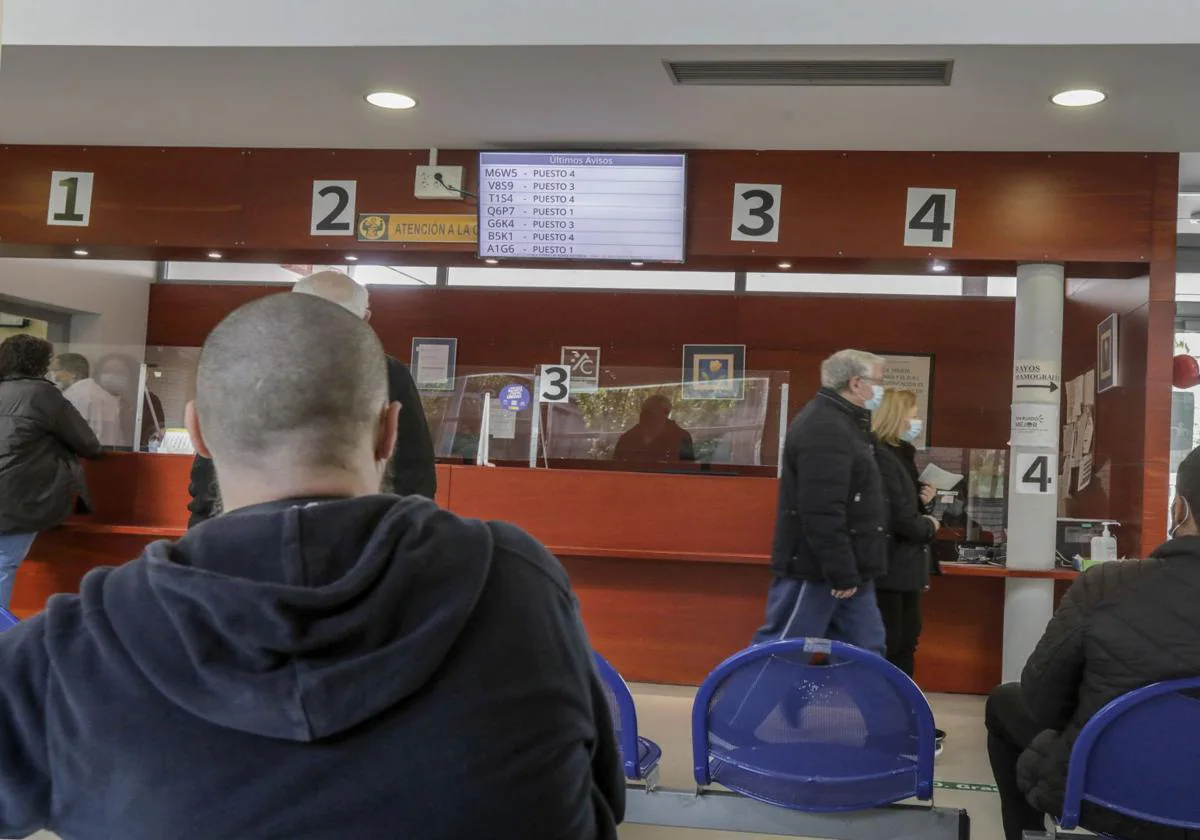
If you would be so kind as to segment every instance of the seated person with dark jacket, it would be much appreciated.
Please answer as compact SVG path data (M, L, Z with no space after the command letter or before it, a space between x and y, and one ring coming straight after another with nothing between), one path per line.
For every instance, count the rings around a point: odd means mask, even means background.
M1061 815L1068 762L1073 745L1084 725L1109 702L1131 691L1159 681L1200 676L1200 530L1195 517L1200 508L1200 449L1193 451L1179 468L1172 510L1172 538L1145 560L1112 561L1094 566L1080 576L1066 594L1024 670L1021 682L999 686L989 697L986 712L989 756L1000 794L1006 840L1021 840L1023 831L1041 831L1045 814ZM1149 825L1085 803L1080 824L1090 831L1138 840L1194 840L1200 833Z
M205 341L186 422L198 452L213 457L226 513L191 530L177 542L153 542L138 560L88 573L78 595L55 595L42 613L0 635L0 837L23 837L43 827L62 836L151 840L341 840L355 838L615 840L624 805L624 786L608 708L564 569L538 542L514 526L461 519L423 498L378 495L379 482L395 442L398 404L388 399L384 349L366 324L343 309L312 296L281 294L256 301L231 314Z
M649 397L643 403L638 423L619 438L614 454L614 460L624 462L659 463L690 462L695 460L693 437L670 418L673 408L670 398L660 393Z

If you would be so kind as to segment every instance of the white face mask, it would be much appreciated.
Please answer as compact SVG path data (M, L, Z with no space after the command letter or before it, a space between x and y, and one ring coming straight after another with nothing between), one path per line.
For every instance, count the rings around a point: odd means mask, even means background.
M884 396L884 390L883 386L876 384L872 384L872 397L867 400L864 404L864 408L872 412L878 410L882 403Z
M923 428L923 424L920 418L915 418L909 421L909 426L902 435L903 440L910 443L914 442L920 438Z

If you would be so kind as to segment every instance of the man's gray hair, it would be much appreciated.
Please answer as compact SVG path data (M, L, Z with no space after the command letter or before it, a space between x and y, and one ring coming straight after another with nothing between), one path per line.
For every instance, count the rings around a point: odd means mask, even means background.
M885 361L883 357L865 351L846 349L835 353L824 361L821 366L821 386L840 393L847 389L852 379L856 377L871 377L875 367L883 365Z
M366 317L369 304L367 288L342 272L328 270L309 275L300 279L293 287L293 292L310 295L321 298L342 307L361 319Z

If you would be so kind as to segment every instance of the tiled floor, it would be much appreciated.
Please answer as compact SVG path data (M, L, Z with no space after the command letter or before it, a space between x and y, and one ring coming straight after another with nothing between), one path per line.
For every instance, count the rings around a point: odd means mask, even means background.
M691 764L690 712L694 689L636 684L631 686L637 708L640 733L656 741L663 749L660 784L665 787L688 789L692 786ZM986 738L983 726L983 698L952 695L930 695L938 726L948 732L945 750L935 766L937 780L991 785L993 781L986 755ZM971 814L971 840L1002 840L998 799L994 793L935 790L935 805L965 809ZM744 834L685 830L630 825L620 829L621 840L748 840Z
M687 789L691 786L690 751L690 712L694 689L667 686L633 685L632 689L637 706L640 732L657 741L663 750L660 784L666 787ZM936 778L941 781L993 784L987 760L983 724L983 698L934 694L930 698L939 726L949 733L945 750L938 760ZM998 799L994 793L936 790L935 803L940 806L966 809L971 817L971 840L1001 840ZM747 840L745 835L723 832L708 832L629 825L620 830L621 840ZM39 834L30 840L54 840L53 835Z

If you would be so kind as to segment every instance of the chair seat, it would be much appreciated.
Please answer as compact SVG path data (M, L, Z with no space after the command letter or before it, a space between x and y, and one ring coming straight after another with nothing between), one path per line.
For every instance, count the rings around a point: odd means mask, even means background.
M862 747L836 744L793 743L764 745L710 752L710 770L713 780L731 789L756 799L791 809L816 812L856 810L893 803L916 795L917 771L915 758Z
M662 751L658 744L647 738L638 736L638 774L637 778L642 779L646 778L659 762L662 755Z

